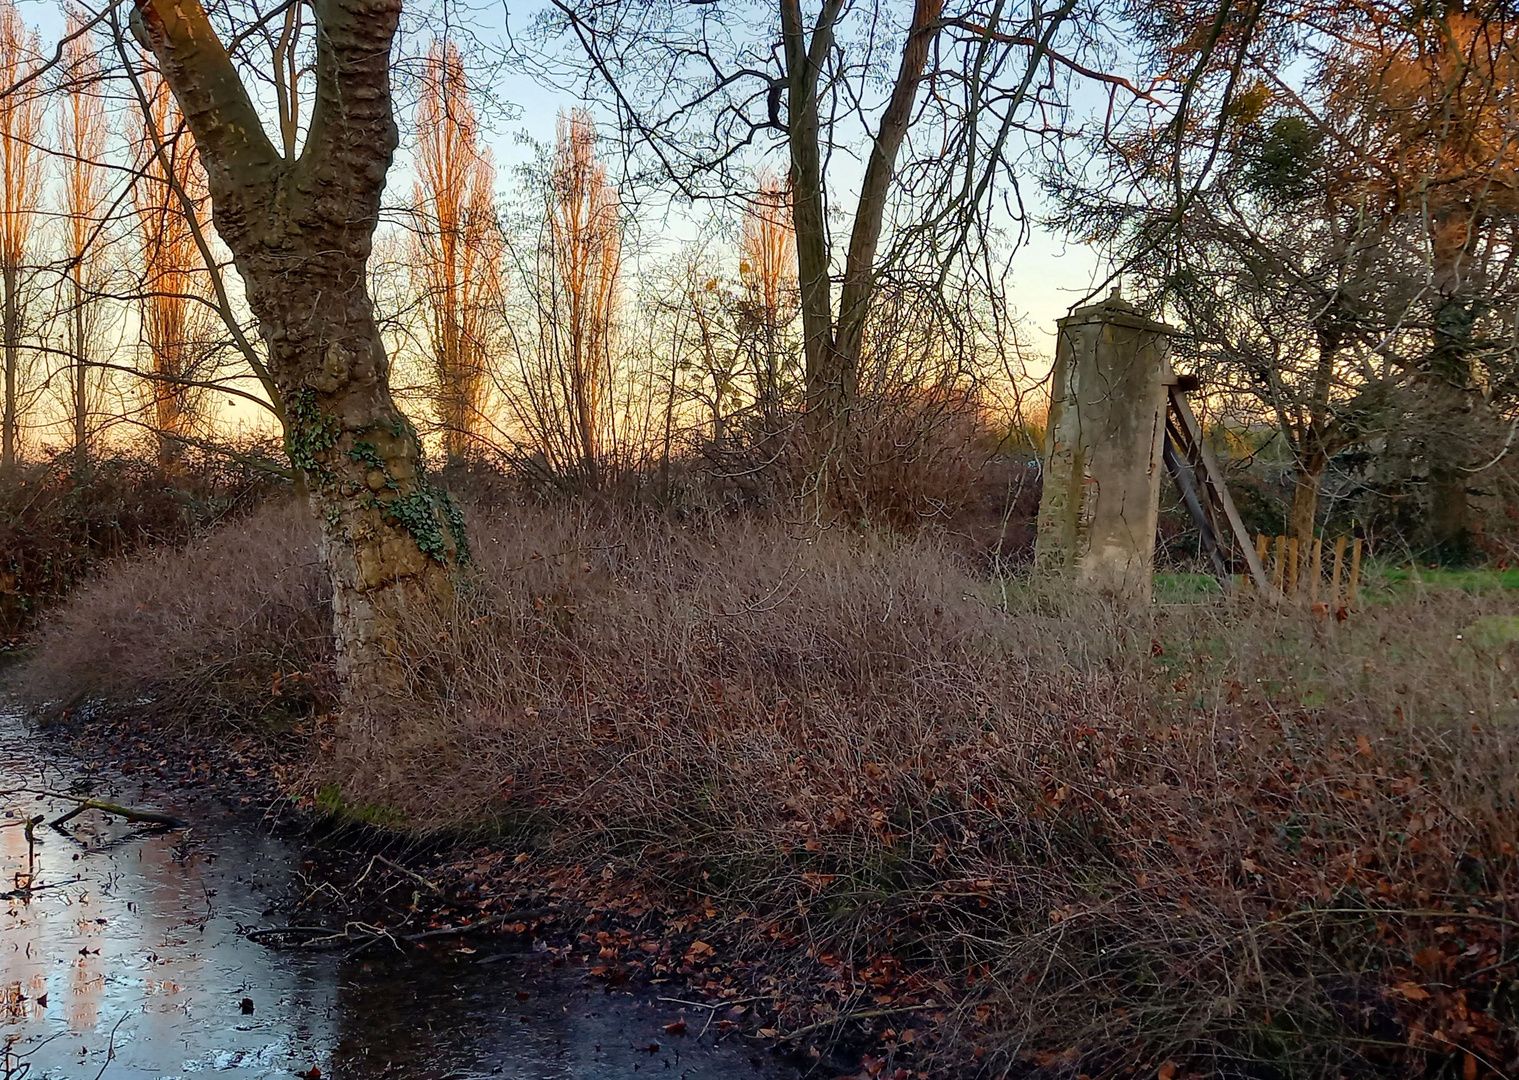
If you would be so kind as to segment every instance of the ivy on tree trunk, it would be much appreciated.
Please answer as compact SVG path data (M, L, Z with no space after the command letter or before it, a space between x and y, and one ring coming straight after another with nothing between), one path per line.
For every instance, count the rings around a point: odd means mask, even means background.
M315 95L304 149L290 158L272 143L231 60L198 0L137 0L132 28L152 51L183 113L207 175L215 227L231 251L268 349L269 374L287 424L286 443L293 465L304 473L323 532L323 548L333 587L334 628L341 676L350 702L376 701L405 677L397 642L400 622L411 606L449 601L453 569L467 556L461 515L445 492L428 484L418 433L393 401L388 384L388 362L367 284L367 265L386 177L398 139L389 80L390 51L401 9L400 0L310 0L316 27Z

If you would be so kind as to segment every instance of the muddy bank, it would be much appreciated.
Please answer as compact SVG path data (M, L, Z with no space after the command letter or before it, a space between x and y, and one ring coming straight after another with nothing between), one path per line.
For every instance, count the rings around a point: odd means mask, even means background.
M647 1072L686 1077L779 1078L801 1071L678 983L614 987L571 947L553 945L554 933L457 932L480 913L433 895L399 858L365 864L375 882L353 889L358 848L354 834L301 835L270 820L269 761L225 747L216 767L144 754L129 733L73 732L95 748L87 762L61 751L58 739L28 731L14 713L0 717L0 851L4 872L0 905L0 1038L7 1077L179 1077L207 1071L230 1077L627 1077ZM88 795L167 810L189 822L185 829L146 828L90 809L54 830L46 825ZM270 948L251 929L311 924L343 937L324 948ZM393 932L436 935L402 945L349 923ZM405 853L425 867L424 852Z

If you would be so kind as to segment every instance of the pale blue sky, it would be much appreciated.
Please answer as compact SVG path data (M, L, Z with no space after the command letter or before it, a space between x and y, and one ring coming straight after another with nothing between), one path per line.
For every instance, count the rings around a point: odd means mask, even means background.
M1093 290L1100 276L1097 255L1090 247L1035 227L1013 259L1010 296L1025 321L1028 340L1024 343L1045 356L1053 350L1054 321ZM518 65L489 63L480 68L491 73L490 95L509 109L487 116L487 137L494 151L502 192L509 192L515 167L530 160L534 150L524 139L545 143L552 141L557 114L582 103L576 88L548 86ZM411 33L399 46L403 54L417 55L426 49L425 37L448 22L463 27L477 40L483 57L502 50L508 38L507 30L520 31L542 0L520 3L505 0L476 4L466 0L448 0L419 25L417 20L408 20ZM64 25L61 0L20 0L23 16L40 30L44 50L50 54ZM659 238L678 238L690 230L673 215L649 226L657 249ZM390 183L393 193L410 189L409 170L403 149ZM1037 182L1031 177L1024 177L1025 197L1036 196ZM833 179L848 184L848 173L840 171ZM849 201L835 195L835 206Z

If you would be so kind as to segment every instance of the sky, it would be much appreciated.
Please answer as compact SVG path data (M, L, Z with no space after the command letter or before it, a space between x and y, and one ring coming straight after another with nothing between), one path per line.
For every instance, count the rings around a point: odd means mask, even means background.
M1105 275L1097 252L1090 246L1034 224L1026 243L1013 257L1009 296L1023 322L1024 344L1036 357L1053 358L1056 321L1096 291ZM510 116L484 116L485 135L492 148L500 177L508 182L514 168L531 160L533 142L546 145L553 141L558 114L586 103L576 88L547 85L521 64L489 63L490 96L510 110ZM473 0L446 0L447 17L467 24L483 55L489 55L512 35L520 35L542 3L500 0L469 7ZM662 218L654 227L668 237L682 235L681 224ZM1036 214L1038 209L1037 183L1025 176L1022 187ZM1108 98L1100 92L1089 101L1093 109L1100 110ZM846 185L850 178L842 169L835 173ZM848 234L836 239L840 247ZM419 51L426 46L413 44Z
M516 168L533 159L534 145L552 143L557 115L584 102L576 88L547 85L523 64L493 59L510 54L505 47L513 34L520 34L543 0L433 0L440 5L424 16L422 6L411 4L410 41L403 40L399 49L416 55L426 50L425 37L451 22L463 25L477 44L482 78L489 78L489 96L503 107L483 115L485 138L493 149L502 195L509 195ZM1024 345L1036 354L1048 356L1053 352L1055 321L1095 290L1102 276L1097 254L1091 247L1035 226L1012 262L1009 295L1023 321ZM23 17L39 30L44 51L50 55L63 29L63 4L58 0L19 0ZM404 146L389 181L392 201L410 191L411 179ZM692 223L664 217L649 230L669 241L694 232ZM849 173L836 169L832 181L848 186ZM1023 178L1026 197L1037 184Z

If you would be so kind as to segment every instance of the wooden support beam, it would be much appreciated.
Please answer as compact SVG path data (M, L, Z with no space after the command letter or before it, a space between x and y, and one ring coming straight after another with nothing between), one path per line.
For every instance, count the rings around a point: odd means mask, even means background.
M1251 543L1251 538L1230 496L1221 470L1187 401L1185 392L1174 384L1168 387L1170 410L1176 421L1176 430L1187 444L1183 447L1187 456L1196 462L1199 467L1210 502L1222 512L1235 545L1247 567L1249 579L1261 595L1267 594L1269 588L1264 568Z

